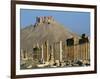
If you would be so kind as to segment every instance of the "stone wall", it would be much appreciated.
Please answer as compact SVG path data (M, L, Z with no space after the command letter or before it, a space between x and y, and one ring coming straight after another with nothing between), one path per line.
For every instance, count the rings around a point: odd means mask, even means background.
M51 16L43 16L41 17L36 17L36 23L49 23L54 21L53 17Z

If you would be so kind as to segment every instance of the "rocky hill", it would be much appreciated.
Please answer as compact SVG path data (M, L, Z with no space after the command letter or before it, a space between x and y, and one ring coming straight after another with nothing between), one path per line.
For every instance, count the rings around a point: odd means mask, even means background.
M42 17L36 17L36 23L33 25L31 25L25 28L21 29L21 38L20 36L21 40L20 38L21 42L21 49L26 49L30 51L32 51L32 47L37 44L37 43L41 45L41 44L45 43L46 40L48 40L49 44L51 44L55 42L59 42L60 40L62 41L66 41L66 39L74 37L75 38L79 38L78 34L77 36L74 32L72 32L68 29L63 26L63 25L56 21L54 19L52 16L44 16Z

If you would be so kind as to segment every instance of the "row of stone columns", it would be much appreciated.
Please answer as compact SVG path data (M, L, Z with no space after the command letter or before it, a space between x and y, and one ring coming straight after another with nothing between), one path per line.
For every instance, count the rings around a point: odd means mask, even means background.
M45 44L45 46L44 45L43 43L40 47L38 43L37 46L37 47L41 48L40 53L42 55L38 56L41 57L38 59L41 59L43 63L46 62L50 62L51 60L52 64L55 60L60 60L58 61L63 62L64 61L63 56L63 52L65 56L66 55L67 55L66 58L68 60L73 60L73 61L81 59L82 60L89 60L90 58L89 43L87 42L88 43L79 44L71 46L68 46L66 45L67 50L64 50L63 47L62 41L60 41L58 45L59 45L59 49L55 49L54 51L55 46L53 43L51 46L51 50L50 47L48 40L47 40ZM21 50L21 55L22 57L20 58L27 59L28 58L28 54L27 51L25 51ZM55 59L55 50L59 50L58 55L59 53L59 59ZM44 48L46 45L46 51L44 51ZM45 55L46 53L46 57ZM57 54L56 55L57 57Z
M51 52L49 48L49 43L47 39L46 44L46 62L52 61L53 63L54 59L54 45L51 45ZM60 62L64 61L63 60L62 52L63 54L62 45L62 41L60 41L59 44L59 49L60 47L59 51L60 59L59 57ZM42 49L41 51L42 55L41 53L41 58L44 62L44 47L42 43L41 47Z
M85 60L89 60L90 58L90 54L89 47L89 43L83 43L85 44L81 44L79 48L80 49L79 53L80 51L80 59Z

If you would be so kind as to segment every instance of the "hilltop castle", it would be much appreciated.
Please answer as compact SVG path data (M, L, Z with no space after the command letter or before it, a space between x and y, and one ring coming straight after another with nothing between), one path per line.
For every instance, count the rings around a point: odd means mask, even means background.
M51 16L40 16L42 17L37 16L36 18L36 22L34 26L38 26L40 24L45 24L43 23L49 24L55 22L54 18Z
M52 16L44 16L40 17L36 17L36 22L39 23L49 23L54 21L54 20Z

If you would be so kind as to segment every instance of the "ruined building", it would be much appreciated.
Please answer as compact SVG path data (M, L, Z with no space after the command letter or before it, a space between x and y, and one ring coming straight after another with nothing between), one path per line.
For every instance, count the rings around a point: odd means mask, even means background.
M23 60L27 60L30 59L39 63L35 65L42 64L43 64L47 62L49 63L48 65L52 66L56 64L56 66L66 66L67 63L70 63L70 65L80 60L85 64L89 64L90 60L90 56L89 41L88 37L84 34L81 35L83 36L80 36L72 32L68 29L64 28L63 25L59 24L57 21L56 22L52 16L44 16L42 17L36 17L36 23L32 26L29 27L21 30L21 61L22 63L26 61Z

